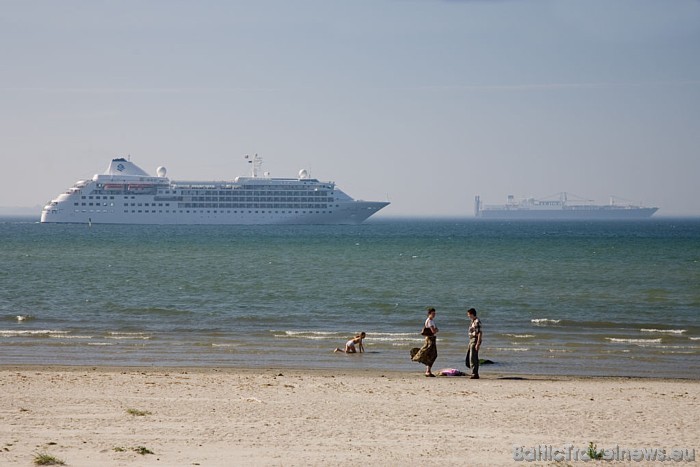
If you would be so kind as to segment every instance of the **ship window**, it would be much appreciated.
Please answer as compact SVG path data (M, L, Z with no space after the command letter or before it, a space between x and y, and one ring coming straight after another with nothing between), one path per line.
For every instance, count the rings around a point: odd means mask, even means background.
M86 199L86 196L81 196L81 199Z

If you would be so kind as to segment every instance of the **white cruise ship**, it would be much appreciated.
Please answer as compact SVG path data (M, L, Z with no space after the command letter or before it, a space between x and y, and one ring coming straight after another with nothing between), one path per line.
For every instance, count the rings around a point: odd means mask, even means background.
M166 168L158 167L156 176L151 176L128 159L121 158L113 159L104 174L95 174L91 180L81 180L44 206L41 216L41 223L135 224L359 224L390 203L384 202L355 200L336 187L333 182L324 182L311 178L306 170L301 170L297 178L272 178L267 174L257 176L263 159L256 155L246 157L252 168L250 177L238 177L231 181L174 181L166 177Z

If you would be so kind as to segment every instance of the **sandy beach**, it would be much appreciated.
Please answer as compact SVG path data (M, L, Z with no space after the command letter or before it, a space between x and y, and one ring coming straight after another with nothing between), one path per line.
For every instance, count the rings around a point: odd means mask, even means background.
M555 465L550 456L582 455L591 442L619 457L627 449L665 449L666 455L699 455L700 381L651 379L516 377L484 373L480 381L461 377L424 378L421 374L368 371L342 371L142 368L0 366L0 465L33 465L36 454L48 454L72 466L108 466L338 465L357 464L396 465Z

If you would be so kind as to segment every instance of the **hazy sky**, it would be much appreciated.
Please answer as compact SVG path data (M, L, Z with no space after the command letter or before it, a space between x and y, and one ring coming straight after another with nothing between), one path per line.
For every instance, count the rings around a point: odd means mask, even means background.
M126 155L151 174L162 164L172 179L231 179L248 171L243 154L260 153L271 176L294 176L304 167L316 178L333 181L354 198L392 201L382 215L473 216L473 197L479 193L486 203L503 203L507 195L544 197L564 191L605 203L611 195L661 208L657 215L700 215L700 0L592 0L368 0L28 1L0 0L0 146L3 172L0 187L0 206L41 206L80 179L104 172L111 158Z

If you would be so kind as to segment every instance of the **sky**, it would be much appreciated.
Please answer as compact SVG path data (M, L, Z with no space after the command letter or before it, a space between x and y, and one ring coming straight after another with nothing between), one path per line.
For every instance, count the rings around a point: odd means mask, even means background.
M38 216L41 206L79 180L104 172L113 157L127 157L152 175L162 165L173 180L229 180L249 172L243 155L259 153L272 177L293 177L303 168L319 180L332 181L355 199L388 200L393 203L376 216L471 217L476 194L487 204L504 203L507 196L545 198L567 191L571 196L607 204L610 197L661 208L656 216L700 216L700 0L218 0L179 1L175 0L0 0L0 155L3 172L0 207L25 208Z

